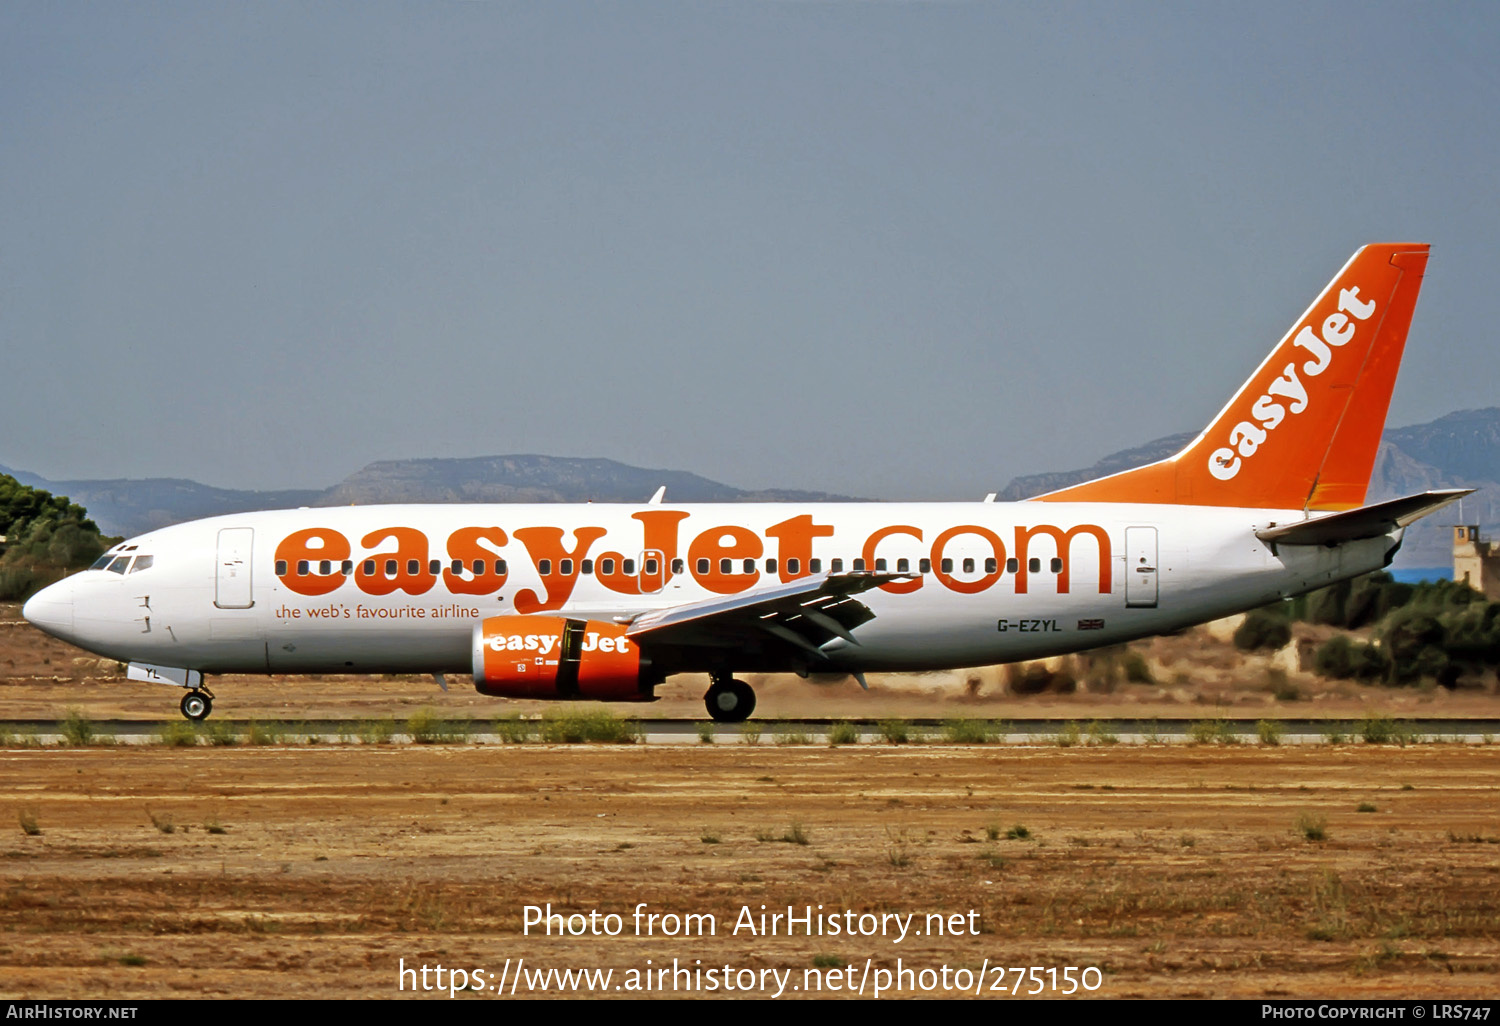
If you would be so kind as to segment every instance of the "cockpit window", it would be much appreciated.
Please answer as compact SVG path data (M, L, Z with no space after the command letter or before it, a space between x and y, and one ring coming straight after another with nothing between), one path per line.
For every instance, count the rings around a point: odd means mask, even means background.
M122 550L119 546L102 556L90 566L89 570L104 570L122 575L134 573L151 568L154 561L152 555L143 554L135 555L136 546L131 545Z

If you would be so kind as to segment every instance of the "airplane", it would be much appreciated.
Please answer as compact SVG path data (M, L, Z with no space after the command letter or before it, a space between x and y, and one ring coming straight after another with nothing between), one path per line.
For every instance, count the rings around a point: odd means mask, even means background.
M655 687L676 673L708 674L707 711L718 722L738 722L752 715L756 694L736 673L865 674L872 671L929 671L1041 658L1166 633L1261 606L1390 565L1408 525L1468 493L1445 489L1365 506L1367 487L1428 256L1426 244L1375 244L1360 248L1201 434L1171 458L1017 502L748 504L671 504L660 489L647 503L566 505L395 505L267 511L215 517L154 530L115 545L90 568L43 589L24 604L23 617L49 634L128 665L128 677L182 688L181 713L195 722L210 714L214 696L206 682L214 674L431 673L445 689L448 674L470 674L479 693L500 698L651 702Z

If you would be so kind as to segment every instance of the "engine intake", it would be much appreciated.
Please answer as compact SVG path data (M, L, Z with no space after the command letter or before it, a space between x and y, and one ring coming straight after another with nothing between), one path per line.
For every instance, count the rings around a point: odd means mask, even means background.
M650 661L619 624L544 616L513 615L488 618L474 628L473 667L476 691L494 697L620 701L652 701L655 679L650 676Z

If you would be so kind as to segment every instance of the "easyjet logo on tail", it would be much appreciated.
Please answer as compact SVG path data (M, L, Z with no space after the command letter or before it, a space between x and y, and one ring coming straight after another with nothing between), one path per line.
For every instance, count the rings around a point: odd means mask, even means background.
M1286 365L1281 374L1251 406L1252 420L1241 420L1230 430L1228 445L1214 450L1208 458L1208 469L1213 478L1227 482L1239 473L1245 460L1252 458L1273 431L1283 422L1288 414L1301 414L1309 406L1309 392L1298 373L1296 361ZM1315 333L1310 325L1303 325L1293 340L1293 344L1305 350L1313 358L1302 364L1301 373L1310 378L1319 376L1332 364L1335 352L1355 338L1358 323L1368 320L1376 309L1375 301L1362 301L1359 297L1360 287L1344 288L1339 292L1338 311L1324 319L1320 333ZM1284 406L1278 399L1288 400Z
M1047 493L1037 498L1052 502L1158 503L1265 509L1349 509L1363 502L1426 265L1428 246L1385 242L1362 247L1318 295L1203 432L1179 452L1166 459ZM1276 430L1294 424L1277 439Z

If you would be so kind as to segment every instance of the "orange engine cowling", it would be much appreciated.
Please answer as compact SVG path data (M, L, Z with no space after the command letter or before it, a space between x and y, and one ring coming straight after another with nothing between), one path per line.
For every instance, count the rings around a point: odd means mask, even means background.
M475 627L473 638L473 670L476 688L482 694L499 697L553 699L587 699L611 701L649 701L654 699L649 660L642 656L639 646L625 635L625 627L610 623L544 616L512 615L488 618Z

